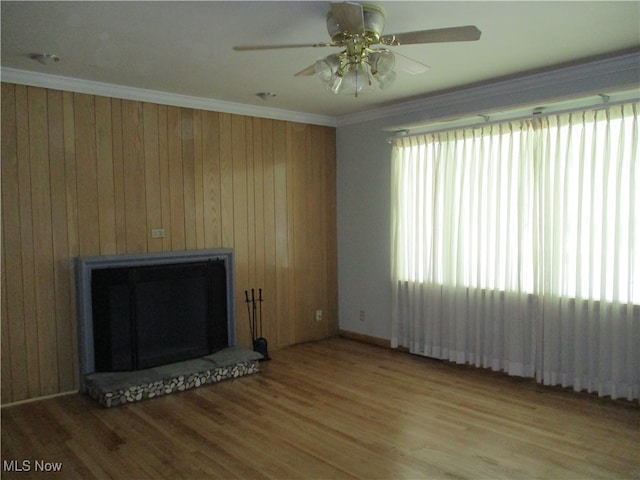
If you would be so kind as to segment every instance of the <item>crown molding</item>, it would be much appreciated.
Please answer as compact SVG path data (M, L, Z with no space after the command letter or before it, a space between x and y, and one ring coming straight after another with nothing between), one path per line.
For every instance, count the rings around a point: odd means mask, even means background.
M636 49L616 56L560 67L526 75L469 86L438 93L419 99L337 117L337 127L386 118L420 114L422 120L432 120L467 113L473 109L519 104L551 98L562 98L590 93L597 93L608 88L628 88L640 85L640 50Z
M333 117L238 103L137 88L80 79L46 74L10 68L1 68L1 81L12 83L108 97L204 110L294 122L332 127L336 127L336 119Z
M280 120L333 127L337 127L395 117L412 116L415 121L435 120L491 107L503 107L552 98L562 98L605 91L609 88L627 88L640 85L640 49L635 49L618 55L556 68L521 76L463 87L438 93L422 98L336 117L285 110L137 88L9 68L0 69L2 81L12 83L146 102Z

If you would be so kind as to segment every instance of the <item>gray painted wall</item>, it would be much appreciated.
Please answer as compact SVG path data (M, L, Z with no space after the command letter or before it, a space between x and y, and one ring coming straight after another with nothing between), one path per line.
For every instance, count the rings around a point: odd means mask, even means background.
M394 115L362 122L357 118L344 120L337 130L337 198L339 302L340 329L388 340L391 336L390 233L390 144L386 142L390 134L382 128L460 115L470 115L565 98L609 92L630 87L638 89L640 82L640 55L637 51L612 58L470 88L425 99L416 110L416 103L398 106ZM364 322L360 318L360 311L364 311Z

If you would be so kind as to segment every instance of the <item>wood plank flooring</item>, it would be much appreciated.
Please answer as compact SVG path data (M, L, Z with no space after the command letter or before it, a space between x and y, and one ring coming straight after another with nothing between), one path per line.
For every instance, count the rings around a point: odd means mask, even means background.
M46 478L164 478L331 479L344 478L389 479L486 479L491 478L640 479L640 408L635 404L600 399L476 369L452 365L341 338L334 338L270 352L273 360L262 364L260 373L186 392L106 410L83 395L70 395L2 409L2 478L42 478L43 462L61 462L61 473L48 473ZM30 471L7 471L17 465Z

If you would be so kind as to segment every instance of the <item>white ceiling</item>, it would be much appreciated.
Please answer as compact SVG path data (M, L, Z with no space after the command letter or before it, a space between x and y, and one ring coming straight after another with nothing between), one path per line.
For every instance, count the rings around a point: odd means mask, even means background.
M232 1L168 2L31 2L2 0L1 5L2 67L236 103L335 117L415 99L444 90L616 52L640 46L640 1L568 2L544 1L398 2L368 2L386 9L385 34L473 24L483 32L480 41L392 47L397 51L430 66L431 70L418 76L399 72L395 85L388 90L371 92L357 97L330 95L316 77L294 77L294 73L335 50L308 48L251 52L232 51L233 45L329 42L325 20L330 3L313 1L255 2ZM46 66L29 59L31 53L48 52L62 57L60 62ZM264 91L274 92L277 96L265 102L255 94Z

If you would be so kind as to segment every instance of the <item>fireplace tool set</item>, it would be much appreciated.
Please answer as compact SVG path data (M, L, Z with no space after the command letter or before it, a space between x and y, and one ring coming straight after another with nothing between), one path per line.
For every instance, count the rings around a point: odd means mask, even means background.
M253 350L263 355L262 361L270 360L268 353L268 344L266 339L262 335L262 304L263 300L262 295L262 291L261 287L258 291L258 299L255 298L255 290L251 288L251 298L249 298L249 293L245 289L245 301L246 301L249 318L252 341ZM258 338L258 326L257 322L259 316L259 336ZM258 317L255 315L258 311Z

